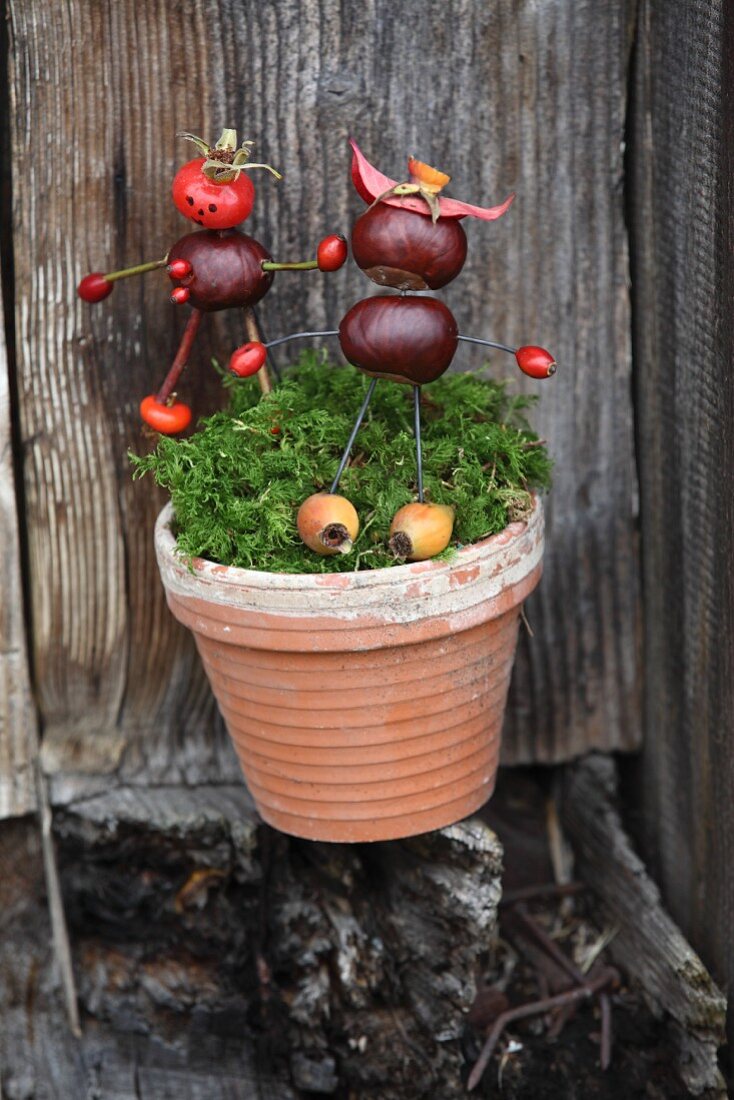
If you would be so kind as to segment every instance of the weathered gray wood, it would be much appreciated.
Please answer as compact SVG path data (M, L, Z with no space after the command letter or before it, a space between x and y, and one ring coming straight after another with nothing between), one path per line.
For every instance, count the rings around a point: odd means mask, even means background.
M641 988L654 1013L673 1017L680 1073L691 1095L723 1098L727 1094L717 1063L717 1051L725 1040L726 1000L663 906L658 889L649 876L622 825L616 804L617 784L615 764L610 758L593 756L567 770L564 780L562 807L564 821L575 850L579 877L593 889L616 933L608 948L615 959Z
M150 486L132 486L126 455L128 447L145 448L136 409L139 398L158 384L170 359L182 319L168 303L165 275L121 284L105 307L92 311L76 299L74 285L85 271L123 266L129 258L162 255L183 228L167 194L173 169L182 154L173 134L184 125L208 131L213 125L203 90L216 82L204 7L174 13L167 5L96 5L82 1L65 8L18 4L10 14L14 160L14 225L19 404L25 454L26 518L30 555L35 672L51 767L62 759L70 771L107 773L121 762L134 771L145 757L158 762L148 777L205 777L209 769L221 776L214 712L192 645L169 618L155 577L150 532L162 497ZM211 369L200 369L189 381L199 408L211 407L218 387ZM200 365L208 363L213 345L208 337L202 342ZM34 187L21 185L32 170Z
M41 768L37 767L37 789L38 813L45 881L55 963L63 991L69 1030L76 1039L81 1037L78 1001L73 970L72 955L60 883L57 858L53 835L52 813L50 805L47 786Z
M734 173L734 117L730 91L734 77L733 7L715 0L646 0L641 9L635 76L630 189L633 249L634 325L644 559L646 696L645 703L645 762L639 790L645 814L644 844L671 912L724 989L734 989L734 940L731 935L734 907L734 743L731 736L734 697L734 515L731 487L734 476L734 339L731 304L734 293L734 207L731 184ZM734 1013L730 1013L730 1045L734 1040Z
M0 300L0 818L24 814L35 807L35 792L33 764L37 751L37 719L31 693L25 632L14 465L11 426L9 368L6 352L3 308Z
M150 532L161 497L150 484L130 484L125 451L147 446L138 426L137 403L162 377L184 318L169 304L162 274L118 285L111 299L91 309L74 298L79 275L160 255L186 228L169 201L169 181L187 149L173 137L180 128L211 134L230 121L257 139L257 152L286 172L282 185L260 176L252 229L281 258L308 256L324 231L345 230L363 206L349 183L348 133L386 172L400 176L411 151L452 171L454 195L491 204L515 188L519 197L509 216L494 224L466 223L471 246L466 271L444 294L466 333L520 343L534 340L551 346L562 365L554 381L542 387L519 381L511 360L494 359L494 370L543 395L537 421L556 458L556 488L550 501L547 575L529 610L536 638L522 640L505 747L506 761L565 759L592 747L629 749L638 745L638 592L622 149L633 0L591 4L449 1L415 19L391 2L235 4L210 0L54 4L9 0L19 402L24 452L36 675L46 735L45 766L71 775L69 786L55 784L56 797L68 797L113 770L148 781L222 781L238 774L192 648L166 612L154 565ZM283 274L259 312L268 334L331 325L371 286L351 263L333 276ZM218 384L207 364L212 351L224 359L241 335L242 318L214 318L181 389L199 413L213 408ZM479 351L462 350L459 366L481 362Z
M419 1097L463 1098L461 1034L476 991L477 960L490 945L500 893L501 848L493 832L477 818L407 841L355 846L290 845L289 873L273 875L269 898L274 977L284 985L290 1005L289 1038L300 1058L291 1062L295 1082L305 1088L312 1074L327 1093L346 1082L358 1096L378 1100L412 1100ZM331 1075L331 1088L323 1087Z
M192 1036L194 1025L224 1036L240 1036L244 1058L257 1038L259 1080L290 1081L294 1089L332 1094L350 1089L365 1100L416 1100L420 1097L462 1097L460 1037L474 996L478 959L490 942L500 893L501 847L491 830L477 819L408 841L367 845L313 844L291 840L262 825L242 787L197 787L194 792L173 788L116 791L67 806L56 821L70 925L74 933L80 997L87 1011L119 1030L165 1034L173 1014L180 1034ZM141 1074L152 1097L162 1086Z
M217 1018L188 1020L184 1027L180 1015L171 1033L157 1036L140 1031L133 1033L87 1017L80 1041L71 1034L51 954L51 933L43 894L44 883L41 847L37 825L31 818L0 823L0 1092L4 1100L127 1100L203 1100L296 1100L296 1095L287 1082L259 1069L252 1041L242 1032L238 1035ZM118 964L116 977L119 982L122 973Z
M44 897L44 881L40 837L36 822L28 818L0 823L0 1094L10 1100L32 1099L59 1100L85 1096L86 1082L79 1050L69 1031L50 946L51 937Z

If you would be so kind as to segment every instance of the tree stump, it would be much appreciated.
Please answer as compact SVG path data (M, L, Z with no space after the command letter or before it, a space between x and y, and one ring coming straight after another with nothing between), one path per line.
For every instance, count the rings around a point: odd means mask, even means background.
M247 1056L258 1072L283 1085L277 1096L346 1093L383 1100L463 1096L461 1039L465 1015L474 999L477 960L489 944L500 894L501 848L493 832L477 818L409 840L359 845L309 843L277 834L262 823L243 788L234 787L122 789L66 807L55 819L63 882L82 1006L120 1031L154 1034L175 1047L191 1043L191 1035L230 1037L230 1046L219 1055L222 1071L227 1058Z

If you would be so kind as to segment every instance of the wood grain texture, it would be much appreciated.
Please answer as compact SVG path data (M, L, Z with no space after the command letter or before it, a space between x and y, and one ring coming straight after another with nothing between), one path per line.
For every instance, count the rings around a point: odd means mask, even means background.
M257 139L257 155L284 170L282 185L260 175L251 231L280 259L304 258L325 232L344 231L363 208L348 179L347 135L352 134L384 171L399 176L410 151L451 170L455 196L492 204L514 189L520 195L509 216L494 224L468 223L469 258L462 278L442 293L465 333L514 343L539 342L552 347L562 368L543 389L518 380L512 363L495 358L494 371L543 396L536 420L556 459L555 489L550 499L546 576L528 611L536 637L521 644L506 738L506 762L562 760L593 747L631 749L639 744L638 584L635 475L631 415L627 255L622 203L622 148L633 1L591 3L450 0L410 18L390 1L309 4L189 0L47 5L38 0L10 0L19 384L33 593L34 663L46 732L45 765L71 778L54 789L58 798L112 770L146 781L207 781L232 779L237 772L190 642L168 616L155 570L150 534L161 497L150 484L130 483L125 450L148 446L138 430L137 402L163 378L183 322L156 273L118 286L112 297L92 310L73 297L79 276L160 255L185 229L168 198L169 181L187 151L173 136L180 128L213 136L232 122ZM267 335L336 325L348 306L375 289L351 263L334 275L282 273L258 312ZM207 363L213 351L223 360L242 337L242 317L211 318L180 392L202 413L217 401L217 382ZM483 361L478 351L461 350L459 368Z
M646 701L645 706L646 749L640 792L646 820L645 845L673 915L723 987L734 987L734 950L730 924L734 910L734 745L730 734L734 704L734 511L731 488L734 471L734 343L731 308L734 285L734 108L731 101L734 61L731 5L705 1L677 2L646 0L641 9L634 94L631 197L633 221L634 325L644 556Z
M573 844L579 877L588 884L600 900L606 919L617 931L609 946L613 959L629 973L642 990L655 1015L672 1017L671 1031L676 1037L679 1072L691 1095L723 1100L727 1093L717 1062L717 1052L725 1041L726 1000L663 906L659 891L623 828L617 804L617 780L614 762L608 758L592 756L565 771L562 788L562 818Z
M11 429L9 372L5 343L2 303L0 302L0 634L0 819L29 812L36 804L33 762L37 753L37 718L31 691L24 617L15 477Z

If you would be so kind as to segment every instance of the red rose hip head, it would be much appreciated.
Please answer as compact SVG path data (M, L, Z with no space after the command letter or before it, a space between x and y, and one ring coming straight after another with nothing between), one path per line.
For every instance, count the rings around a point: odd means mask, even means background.
M205 157L199 157L182 166L173 181L172 190L173 201L180 213L202 227L212 229L224 229L236 226L248 217L254 204L255 190L251 180L243 173L235 180L225 183L218 183L208 178L203 171Z
M338 270L346 261L348 254L346 239L341 234L333 234L323 239L319 244L317 250L317 262L319 270L326 272Z
M77 290L78 296L84 301L90 303L95 303L104 299L110 295L114 287L112 282L107 280L104 274L99 272L94 272L84 277L78 285Z
M233 229L250 215L254 202L255 188L246 173L251 168L265 168L280 180L280 174L268 164L247 164L253 143L249 140L238 147L236 130L226 128L215 146L211 146L201 138L188 133L178 134L196 145L202 155L188 162L177 172L172 185L173 201L180 213L202 227L210 229Z
M267 358L267 348L259 341L250 341L235 350L229 360L228 369L238 377L248 377L260 370Z

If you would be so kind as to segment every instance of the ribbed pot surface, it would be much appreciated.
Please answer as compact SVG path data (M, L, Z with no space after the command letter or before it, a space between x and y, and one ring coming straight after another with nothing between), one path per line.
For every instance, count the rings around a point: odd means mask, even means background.
M264 820L285 832L309 839L346 842L392 839L440 828L475 812L491 795L496 777L502 723L516 643L521 603L539 581L543 546L543 511L538 501L528 523L513 523L501 534L459 551L451 562L425 562L360 573L315 575L272 574L221 566L199 559L189 562L176 555L170 505L159 516L155 546L169 605L177 619L193 630L208 677L240 759L246 781Z

